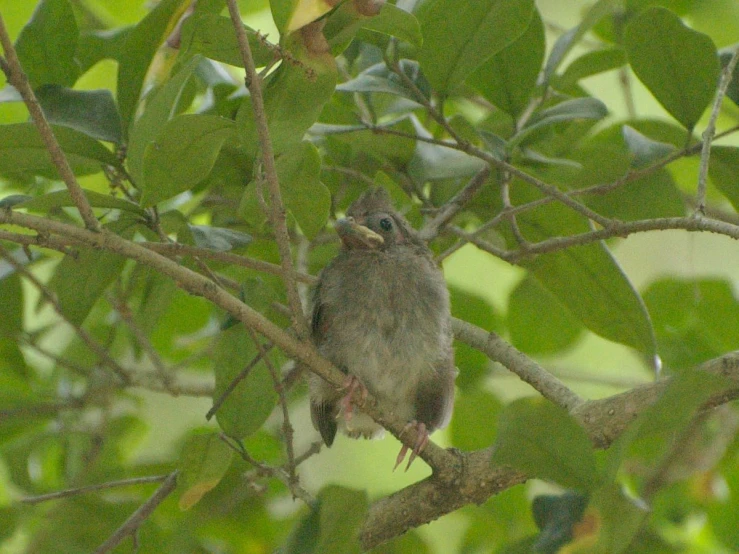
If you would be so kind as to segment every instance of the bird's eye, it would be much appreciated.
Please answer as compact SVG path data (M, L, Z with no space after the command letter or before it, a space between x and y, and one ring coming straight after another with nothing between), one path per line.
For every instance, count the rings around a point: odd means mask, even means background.
M390 218L382 218L379 223L382 230L387 232L391 230L393 226Z

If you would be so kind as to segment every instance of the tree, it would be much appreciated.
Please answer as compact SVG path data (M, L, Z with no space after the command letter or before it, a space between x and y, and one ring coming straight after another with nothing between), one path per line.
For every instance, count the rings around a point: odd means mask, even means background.
M161 0L146 13L136 2L116 15L99 0L42 0L31 8L0 8L1 67L7 80L0 112L0 399L0 474L8 493L0 497L0 543L7 552L125 551L132 540L144 552L269 551L280 545L283 552L429 552L442 549L416 528L457 510L466 528L441 520L467 552L697 552L696 525L707 552L739 550L739 418L733 401L739 394L739 305L730 280L668 273L638 288L613 255L626 238L666 230L739 239L739 110L739 82L736 5L730 0L663 2L601 0L585 8L574 28L563 28L530 0L339 2L271 0L268 6L241 5L247 21L263 21L269 7L280 41L242 24L236 0ZM384 186L449 272L461 268L470 287L451 286L458 375L457 405L448 437L452 449L429 443L411 475L426 477L370 498L365 483L306 482L303 468L328 455L305 420L305 370L341 387L343 374L311 347L304 309L316 273L338 250L330 222L370 185ZM596 337L637 354L635 378L614 390L602 383L591 398L570 370L571 352ZM141 460L135 449L147 426L184 415L190 397L205 397L213 408L177 438L181 453ZM517 268L501 310L488 292L501 283L466 267L463 254ZM364 408L394 436L411 445L415 438L368 397ZM596 383L611 378L607 353L590 351L582 375ZM501 396L500 365L530 386L517 400ZM391 460L363 442L378 478L395 484ZM601 74L618 77L618 96L591 82ZM718 245L727 264L737 262L735 243ZM538 494L530 503L523 483L531 480ZM662 108L642 109L649 94Z

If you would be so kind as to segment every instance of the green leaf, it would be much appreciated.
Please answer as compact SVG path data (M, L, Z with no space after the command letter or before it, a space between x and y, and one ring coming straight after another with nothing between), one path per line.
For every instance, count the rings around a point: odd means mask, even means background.
M76 55L82 73L86 72L90 68L103 59L112 59L117 61L120 59L122 50L131 28L132 27L121 27L108 30L97 30L84 32L80 35Z
M104 89L91 91L79 91L70 89L57 85L46 85L36 90L36 95L42 107L47 120L51 123L75 129L93 138L118 144L122 142L122 133L120 120L114 100L110 91Z
M179 462L180 473L178 477L178 487L180 491L179 506L181 510L187 510L199 502L202 497L219 483L229 468L233 457L233 450L220 439L217 434L210 433L206 434L196 434L189 437L183 447Z
M418 58L425 74L435 91L443 95L447 95L485 61L523 34L529 25L534 9L533 0L482 0L465 4L465 9L460 10L459 2L452 0L430 0L422 4L417 14L424 39Z
M20 178L36 175L58 180L58 173L36 128L32 123L17 123L8 125L0 125L0 173L10 178ZM104 164L120 168L120 162L115 155L97 141L78 131L64 127L53 126L52 129L74 172L78 175L94 174L101 171Z
M16 48L21 65L33 88L46 84L55 84L70 87L74 84L80 74L80 69L74 57L77 46L79 32L72 8L68 0L42 0L38 5L31 19L22 30L16 43Z
M599 120L608 115L608 111L605 105L598 99L589 97L583 97L564 101L552 107L536 112L530 119L525 127L510 140L511 146L522 143L536 131L558 123L584 119Z
M732 79L726 91L726 96L739 106L739 63L737 63L732 74ZM739 46L739 42L729 47L719 50L720 61L723 68L727 67L734 53Z
M562 486L585 491L592 490L598 483L595 460L591 443L584 429L564 410L543 399L517 399L503 410L498 422L498 435L490 462L496 465L507 466L523 471L530 476L552 481Z
M206 177L212 168L224 143L235 138L235 126L233 121L217 116L182 114L167 122L155 140L147 145L144 160L144 181L138 185L142 191L141 206L148 207L192 188Z
M455 400L454 413L450 427L453 445L463 450L474 450L486 448L492 445L497 433L497 426L498 416L502 408L500 401L488 391L471 389L457 396ZM458 358L455 363L460 364ZM485 421L481 425L481 419Z
M330 11L335 7L335 3L329 0L272 0L270 3L272 10L274 21L280 33L285 34L299 29L318 19L322 16Z
M604 554L618 554L631 551L632 541L639 532L650 513L645 504L627 496L618 484L609 484L596 491L592 496L588 512L598 519L599 526L598 533L598 542L593 548L593 553Z
M247 377L236 386L216 413L218 424L228 436L240 439L255 433L264 423L278 401L271 375L263 362L253 367ZM219 338L214 357L214 367L216 382L213 399L218 399L234 379L252 360L256 354L256 350L249 335L241 325L236 325L223 332Z
M675 147L671 144L653 140L627 125L624 125L622 130L624 139L630 151L633 156L632 167L639 169L643 168L663 159L675 151Z
M294 57L293 63L283 63L270 76L264 88L265 110L275 156L295 146L302 140L304 135L317 119L323 107L333 93L336 85L337 72L336 61L328 52L314 52L310 43L306 43L301 33L292 34L284 46ZM251 98L246 96L237 116L237 125L242 144L250 157L255 157L259 149L259 145Z
M417 47L421 46L423 42L423 37L419 23L416 17L412 14L388 2L383 5L379 14L366 20L363 24L361 28L394 37Z
M545 53L545 44L544 27L538 10L534 9L533 15L526 30L521 36L498 52L476 70L467 81L484 95L483 96L496 106L514 117L518 116L528 104L539 74Z
M143 112L130 127L127 154L128 169L135 182L141 185L144 181L144 159L147 146L154 141L168 122L177 115L177 110L181 109L180 102L188 83L199 62L202 58L195 56L167 81L148 95L146 104Z
M221 251L227 251L247 245L252 242L253 238L251 235L235 230L210 226L192 225L188 225L193 237L195 243L198 247Z
M176 23L191 4L190 0L161 0L154 9L131 30L126 39L119 61L117 81L118 85L117 95L124 135L128 135L129 127L134 118L148 69L159 47L173 30Z
M557 80L556 86L561 89L568 89L575 86L582 79L618 68L624 66L627 62L625 51L620 48L605 48L598 50L592 51L585 54L574 60Z
M313 136L331 137L337 141L350 146L352 152L356 155L369 155L384 161L388 160L396 164L403 165L409 163L414 156L417 143L406 138L387 134L381 141L377 139L377 135L363 125L329 125L321 123L312 125L308 132ZM383 126L404 133L415 133L414 125L408 117L388 123Z
M508 316L507 321L512 343L521 350L529 354L550 354L559 352L573 345L583 332L583 324L552 293L531 276L527 276L518 284L509 297ZM540 314L547 314L543 319Z
M399 75L389 69L387 65L383 62L371 66L352 79L337 86L336 90L340 92L377 92L393 94L418 102L417 98L414 92ZM403 59L399 63L400 69L416 86L425 96L430 95L430 86L421 72L419 64L415 61Z
M665 8L654 7L644 11L627 25L624 34L624 43L632 69L663 107L688 130L692 130L707 106L713 98L720 72L720 66L715 46L708 36L688 28L677 16Z
M279 550L280 554L312 554L316 553L316 546L319 534L320 517L320 513L317 507L312 507L307 515L301 519L293 529L285 543Z
M531 271L538 281L553 294L590 330L607 339L633 347L651 358L656 349L654 336L648 314L640 297L604 243L597 242L561 251L543 254L530 261L525 261L521 264ZM518 219L520 230L529 241L536 242L553 237L589 231L588 225L568 208L552 203L521 215ZM523 198L530 200L536 196L522 195L516 198L516 205ZM515 244L515 238L508 237L509 244Z
M731 381L719 376L696 370L687 370L673 377L665 390L658 400L637 417L606 453L604 469L610 475L615 475L625 457L640 457L643 463L657 463L663 456L669 456L671 444L679 438L680 434L692 421L697 409L707 401L710 396L731 387Z
M211 59L238 67L243 67L243 59L241 55L231 19L214 13L206 13L202 14L195 14L183 22L182 33L181 50L188 55L200 54ZM277 54L276 50L271 49L261 40L257 36L257 32L248 27L244 26L256 67L263 66L270 62Z
M685 205L681 194L674 182L670 173L666 169L661 169L647 176L632 181L604 195L591 196L587 203L589 207L607 217L619 219L625 221L633 221L665 217L682 217L685 212Z
M620 8L620 0L600 0L592 5L579 24L559 37L555 43L550 54L544 69L543 76L544 82L548 82L571 49L583 38L586 33L602 19Z
M570 542L574 534L574 527L581 520L588 502L587 496L573 492L566 492L561 495L540 495L534 498L532 505L532 510L535 522L541 531L535 543L534 552L559 552L561 547Z
M711 154L709 166L709 173L711 180L716 187L731 203L735 210L739 212L739 148L728 146L713 146L711 149Z
M24 295L21 286L20 278L12 267L4 259L0 263L0 297L3 301L0 301L0 337L14 337L23 330L24 325L23 308Z
M323 554L358 554L363 551L359 538L359 531L364 522L368 506L367 492L363 490L354 490L334 485L330 485L323 488L317 497L320 504L319 534L315 552Z
M19 194L12 194L0 199L0 208L12 208L15 206L33 198L32 196Z
M55 294L62 311L73 324L81 325L87 317L94 305L113 280L120 275L127 259L111 252L88 249L81 249L76 257L66 256L57 267L48 285L49 290ZM125 228L125 222L121 221L107 226L112 231L120 230L120 234L126 238L130 238L133 234L134 228Z
M286 207L296 220L307 237L312 240L325 226L331 209L331 195L325 185L320 181L321 161L318 151L312 143L303 141L298 148L285 153L276 160L276 168Z
M72 207L76 206L67 189L57 191L30 198L17 205L17 207L27 209L32 211L45 212L61 207ZM85 196L92 207L103 208L117 209L134 213L141 216L145 216L145 211L136 204L123 198L119 198L106 194L102 194L94 191L82 189Z
M413 157L408 167L409 175L417 182L451 179L461 179L474 175L487 164L483 161L464 152L446 147L439 144L417 141ZM429 137L428 131L417 123L415 132L419 135Z
M661 279L651 284L644 293L644 300L652 317L660 355L666 368L673 370L686 370L726 352L739 349L739 299L734 295L731 283L716 279Z

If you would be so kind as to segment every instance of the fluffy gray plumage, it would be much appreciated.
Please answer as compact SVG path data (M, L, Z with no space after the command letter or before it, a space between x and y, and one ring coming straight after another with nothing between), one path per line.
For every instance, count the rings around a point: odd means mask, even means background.
M338 221L336 227L344 245L341 251L321 272L314 294L312 326L313 339L320 352L345 372L356 377L379 402L382 410L404 421L424 424L427 432L446 426L451 415L456 371L453 358L449 297L442 273L433 260L429 250L402 215L393 209L386 191L380 188L367 191L347 209L347 219ZM382 428L356 408L348 419L344 412L348 404L342 401L344 393L312 373L309 379L312 421L328 447L332 444L338 427L352 437L374 437L382 434Z

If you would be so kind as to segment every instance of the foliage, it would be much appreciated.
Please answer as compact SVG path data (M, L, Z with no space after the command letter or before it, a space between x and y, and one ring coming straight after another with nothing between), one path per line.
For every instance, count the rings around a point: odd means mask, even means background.
M0 552L87 552L133 540L143 552L357 552L372 546L379 552L727 552L739 550L739 418L733 400L739 373L739 299L727 272L688 276L665 266L653 280L636 279L618 260L623 237L650 231L711 232L739 240L739 66L736 62L739 14L734 0L599 0L584 7L575 25L564 25L533 0L397 0L241 2L246 42L240 43L225 0L102 1L39 0L34 7L1 0L4 88L0 92ZM392 460L375 443L320 450L307 420L303 370L337 378L300 339L305 328L299 301L338 246L329 222L372 183L384 186L450 273L465 275L451 287L455 317L475 327L456 326L457 406L447 438L457 454L430 446L423 458L435 471L428 483L413 484L391 474ZM29 84L76 180L65 173L23 87ZM634 371L613 370L607 354L615 343L638 358ZM480 491L466 489L447 477L458 454ZM177 448L140 447L148 432L162 425ZM537 390L505 391L497 361ZM594 390L555 369L573 365L573 352L588 352L577 363ZM727 240L716 247L727 267L737 268L736 245ZM260 76L243 84L246 43ZM457 519L443 518L427 534L414 528L459 508ZM348 487L341 472L389 482L376 489L355 477ZM639 387L661 363L666 382ZM529 502L520 483L529 477L540 496ZM590 415L610 401L614 407L594 427ZM623 396L581 402L578 394ZM501 275L476 271L493 260ZM388 419L388 429L397 436L405 423ZM490 473L500 471L499 488L490 490ZM671 244L660 235L654 240L658 252ZM429 471L417 460L413 480ZM14 70L14 50L26 77ZM621 377L617 392L605 383Z

